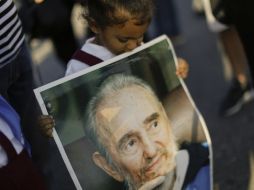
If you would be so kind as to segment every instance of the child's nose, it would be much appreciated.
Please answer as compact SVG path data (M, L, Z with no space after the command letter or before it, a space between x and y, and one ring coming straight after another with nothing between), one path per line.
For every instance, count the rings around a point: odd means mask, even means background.
M127 50L130 51L134 49L140 45L140 44L139 40L129 40L129 41L127 45Z

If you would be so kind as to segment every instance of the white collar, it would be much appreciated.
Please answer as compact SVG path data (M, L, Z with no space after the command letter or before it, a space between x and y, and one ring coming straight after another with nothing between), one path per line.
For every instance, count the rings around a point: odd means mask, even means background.
M189 155L187 151L186 150L182 150L178 152L175 159L176 161L176 165L175 169L168 173L165 177L166 177L164 183L161 184L158 189L163 190L178 190L182 189L183 185L186 175L189 163Z
M176 158L176 180L174 185L173 190L177 190L182 189L183 184L184 182L188 167L189 163L189 155L187 151L188 150L181 150L177 153Z
M96 57L97 57L104 61L109 59L113 57L115 57L115 55L109 51L106 47L93 43L93 42L95 38L96 37L93 37L88 39L87 38L86 42L81 49L81 50L86 52L92 55L96 55Z

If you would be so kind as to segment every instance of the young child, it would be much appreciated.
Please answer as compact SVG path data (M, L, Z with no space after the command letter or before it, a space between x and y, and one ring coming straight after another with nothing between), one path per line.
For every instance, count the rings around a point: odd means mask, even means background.
M83 15L87 22L89 27L95 35L94 37L88 39L81 49L76 51L67 66L66 75L69 75L111 58L122 53L130 51L134 49L142 44L144 34L148 27L153 16L154 6L153 0L87 0L85 4L85 10ZM176 74L182 78L186 78L188 71L188 64L182 59L178 59L179 63ZM42 116L41 122L43 122L42 129L46 135L51 136L52 130L52 119L44 116Z
M76 72L111 58L122 53L130 51L142 44L143 36L149 25L153 15L154 5L152 0L87 0L85 6L84 18L87 20L88 26L95 35L94 37L88 39L81 49L77 51L67 65L66 76ZM179 67L177 72L181 77L185 78L188 71L188 65L182 58L179 62Z

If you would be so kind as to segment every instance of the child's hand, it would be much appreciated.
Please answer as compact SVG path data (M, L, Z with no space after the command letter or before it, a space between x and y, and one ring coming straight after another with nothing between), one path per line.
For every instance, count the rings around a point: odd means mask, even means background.
M52 137L53 129L54 126L55 128L55 122L52 116L48 115L41 115L38 119L38 124L43 134L44 135L48 137Z
M176 70L176 75L184 79L188 76L189 66L187 62L183 59L182 58L178 58L178 66Z

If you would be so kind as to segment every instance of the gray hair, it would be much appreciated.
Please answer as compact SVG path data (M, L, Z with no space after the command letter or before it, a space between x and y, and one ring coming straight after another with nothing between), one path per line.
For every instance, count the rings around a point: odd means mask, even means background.
M115 74L110 76L109 76L101 85L96 95L92 98L88 104L86 111L85 118L85 130L86 134L93 142L100 153L106 158L108 162L112 164L112 160L106 149L106 148L101 140L100 135L98 130L99 128L100 127L96 117L98 108L105 99L109 97L113 94L127 87L134 86L139 86L145 89L149 93L152 95L159 101L157 97L151 87L144 81L136 77L131 75L119 74Z

